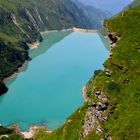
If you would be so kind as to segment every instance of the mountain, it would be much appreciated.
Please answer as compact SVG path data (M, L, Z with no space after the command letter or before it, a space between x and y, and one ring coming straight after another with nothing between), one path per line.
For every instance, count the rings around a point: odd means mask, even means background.
M105 67L104 71L100 70L95 71L94 75L89 81L84 88L83 94L86 99L86 102L70 116L68 117L63 126L51 133L47 133L43 131L38 131L34 139L37 140L55 140L59 139L68 140L102 140L138 140L140 137L140 130L139 132L140 124L139 120L140 116L140 85L139 87L140 79L140 22L140 5L138 4L138 0L137 0L128 7L128 8L110 19L104 20L104 25L107 30L107 34L112 42L110 47L110 54L109 58L105 61L104 66Z
M100 9L108 11L114 15L115 14L119 12L125 7L133 1L134 0L78 0L81 2L86 5L88 5L96 7Z
M15 72L22 66L24 62L30 60L28 53L29 48L29 44L31 44L37 41L38 42L42 41L42 37L40 33L41 31L58 29L57 30L74 27L85 28L98 28L101 24L101 20L109 16L102 11L98 11L98 9L91 9L81 4L83 6L79 6L80 3L76 3L72 0L0 0L0 57L0 61L3 63L0 63L0 96L4 91L4 93L8 90L3 83L4 78L11 76Z
M73 4L74 2L76 6L80 9L82 9L84 16L85 14L87 18L89 22L89 23L91 26L91 28L94 28L99 29L101 26L102 21L107 18L111 17L113 15L109 12L104 10L102 10L93 6L85 5L80 2L77 0L71 0L72 4L71 2L72 5L70 6L71 5L67 4L68 0L61 0L61 2L65 4L70 11L74 11L72 12L76 13L76 10L74 6L72 6ZM83 17L77 17L77 19L81 19Z

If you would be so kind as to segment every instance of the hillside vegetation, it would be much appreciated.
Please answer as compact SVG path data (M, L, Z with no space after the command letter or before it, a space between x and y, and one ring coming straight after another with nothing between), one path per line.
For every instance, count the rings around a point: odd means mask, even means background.
M140 58L140 6L136 6L127 10L112 18L105 21L105 25L108 30L108 35L112 41L111 50L110 56L106 62L104 63L105 69L104 71L96 71L95 74L87 84L87 92L88 102L86 103L68 118L64 125L52 133L48 134L41 130L36 133L35 140L78 140L79 138L83 140L98 140L102 138L109 140L138 140L140 137L140 120L139 122L140 114Z

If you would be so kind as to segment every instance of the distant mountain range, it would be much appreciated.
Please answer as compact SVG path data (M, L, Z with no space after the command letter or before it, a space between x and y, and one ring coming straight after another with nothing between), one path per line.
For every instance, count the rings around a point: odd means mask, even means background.
M111 12L113 14L115 14L119 12L125 7L133 1L134 0L78 0L81 2L86 5L88 5L96 7L101 9L104 10Z

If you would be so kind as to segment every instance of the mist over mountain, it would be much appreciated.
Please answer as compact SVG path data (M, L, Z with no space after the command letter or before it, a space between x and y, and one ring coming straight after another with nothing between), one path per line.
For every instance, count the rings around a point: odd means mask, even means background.
M103 10L106 10L112 13L113 14L115 14L119 12L125 7L133 1L134 0L78 0L81 2L86 5L91 5L95 7L99 8Z

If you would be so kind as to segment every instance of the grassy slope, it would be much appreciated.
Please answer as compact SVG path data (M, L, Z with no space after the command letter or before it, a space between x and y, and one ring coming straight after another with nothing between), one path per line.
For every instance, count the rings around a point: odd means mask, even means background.
M79 137L79 133L78 133L81 129L81 125L83 121L87 108L88 107L87 104L85 104L81 107L74 113L68 118L67 119L64 125L55 131L51 134L49 134L43 133L45 132L41 130L37 132L37 135L35 136L35 140L55 140L59 139L62 140L60 139L64 140L62 139L66 140L64 139L69 140L77 140Z
M105 63L105 67L106 67L112 71L112 76L109 80L109 81L114 80L114 84L117 86L112 90L109 88L112 83L113 86L113 82L109 82L108 84L104 84L100 87L100 79L105 79L105 76L103 75L96 79L97 83L96 82L97 86L99 83L99 88L103 88L105 88L112 101L117 103L117 104L114 115L113 116L109 121L106 126L110 131L112 135L113 139L139 139L140 135L140 124L139 120L140 114L140 103L139 105L140 97L140 89L139 85L140 81L140 64L139 66L140 58L140 39L139 41L140 35L140 6L138 6L138 7L127 10L129 11L124 12L124 16L122 18L121 15L120 15L112 19L106 21L108 28L111 32L115 32L116 34L117 35L121 37L121 40L117 43L117 47L113 50L113 57L109 58Z
M106 124L102 124L105 130L109 130L111 134L113 140L124 140L122 139L131 140L138 140L140 137L140 120L139 122L140 114L140 85L139 87L140 79L140 6L130 9L124 12L124 16L122 18L121 14L111 19L105 21L109 31L113 32L122 39L117 42L117 46L113 50L113 56L108 59L105 63L105 67L109 69L112 73L112 77L108 77L103 71L97 76L88 83L88 93L89 95L92 89L95 85L97 89L106 91L108 97L112 103L115 107L114 113ZM84 107L80 109L82 111L76 111L67 121L67 123L69 119L73 121L68 124L66 123L60 128L51 134L47 134L43 132L38 132L34 140L70 140L77 140L79 136L79 131L83 122L83 118L87 107L85 104ZM84 139L86 140L95 139L95 140L100 138L92 132L89 136ZM92 99L94 95L91 94L90 96Z

